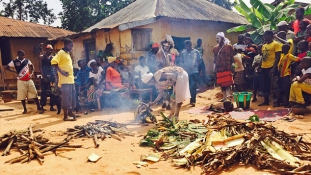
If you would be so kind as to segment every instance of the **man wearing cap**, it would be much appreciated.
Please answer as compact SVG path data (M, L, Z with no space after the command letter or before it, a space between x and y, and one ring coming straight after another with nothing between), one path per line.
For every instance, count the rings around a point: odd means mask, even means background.
M156 62L156 54L158 53L159 49L159 44L157 43L153 43L151 47L151 49L148 53L146 57L147 59L147 65L152 73L156 72L157 67Z
M40 65L40 71L42 76L41 81L41 93L40 104L42 107L42 108L46 105L47 97L47 92L50 88L50 83L54 83L55 81L55 70L51 64L53 48L52 45L48 44L46 47L45 53L39 57L40 61L39 63ZM50 111L55 111L57 110L53 108L53 106L55 102L54 95L51 95L50 100Z
M37 92L35 85L32 79L31 79L34 73L34 67L30 60L28 60L25 56L25 52L21 50L20 49L17 53L18 57L14 60L9 63L5 68L7 70L18 74L17 79L17 100L21 100L24 109L23 114L26 114L27 112L26 104L25 99L34 99L35 101L40 114L44 113L43 112L43 109L41 107L39 103ZM13 66L14 67L16 71L12 70Z
M285 33L286 31L286 41L291 40L289 39L294 40L295 36L294 32L288 29L289 28L289 24L285 21L281 21L277 24L278 32L284 31ZM293 48L291 54L295 55L296 51L296 44L294 43L295 44L291 47Z

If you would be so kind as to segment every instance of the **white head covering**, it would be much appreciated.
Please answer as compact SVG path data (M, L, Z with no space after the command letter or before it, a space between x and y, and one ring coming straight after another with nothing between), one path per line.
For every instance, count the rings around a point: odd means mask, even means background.
M116 57L107 57L108 59L108 63L112 63L112 62L116 61Z
M224 38L224 43L226 44L230 44L231 43L229 39L226 38L224 33L223 32L219 32L219 34L218 32L216 36L218 36Z
M96 64L96 60L93 59L89 61L87 65L87 66L91 68L91 65L94 61Z
M276 25L277 27L284 26L288 26L288 23L285 21L281 21Z
M153 76L154 75L150 72L146 73L142 76L142 82L144 83L148 83L150 81Z

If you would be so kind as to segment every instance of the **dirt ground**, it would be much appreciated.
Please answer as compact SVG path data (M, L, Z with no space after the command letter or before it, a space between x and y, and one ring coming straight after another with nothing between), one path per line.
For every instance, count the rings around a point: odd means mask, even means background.
M92 139L82 138L75 139L69 142L75 144L82 144L84 148L79 148L74 151L61 152L56 157L52 152L45 156L45 162L41 166L36 160L29 163L22 164L18 163L14 164L4 164L4 162L21 154L13 149L9 156L0 156L0 175L21 175L35 174L38 175L58 174L93 175L97 174L110 175L144 175L177 174L181 175L186 174L193 174L198 175L202 172L200 167L191 168L191 170L181 169L173 167L171 161L162 161L155 163L149 163L148 167L137 168L132 162L139 161L140 155L152 152L152 148L147 148L139 147L139 142L142 137L149 129L154 127L154 125L145 126L131 125L127 127L136 134L132 137L128 136L120 142L112 138L101 141L99 148L94 148L94 144ZM109 120L124 123L130 123L134 118L133 111L122 112L116 109L109 109L84 115L75 122L63 122L62 118L62 114L58 115L54 112L47 112L41 115L37 113L36 108L34 104L28 104L28 114L22 115L22 108L20 102L14 102L6 103L0 102L0 109L9 108L14 108L14 111L8 112L0 112L0 135L14 129L20 130L25 129L31 125L44 130L44 135L52 141L61 141L65 137L61 132L76 125L83 125L89 122L97 120ZM311 115L309 114L302 119L298 119L293 122L289 122L282 120L276 121L272 124L281 130L293 133L307 133L307 136L311 137ZM232 169L219 173L222 174L254 175L273 174L273 173L257 170L252 167L246 167L243 165L235 165ZM215 95L220 89L211 89L197 95L196 109L211 103L216 103ZM189 119L205 119L206 115L202 114L196 115L186 113L190 108L187 100L182 107L180 115L180 120ZM87 162L87 158L92 152L103 157L95 163ZM157 115L159 120L160 105L154 108L153 113ZM251 104L252 109L259 109L256 102ZM169 110L164 112L169 115ZM270 107L264 107L260 109L266 109ZM261 102L261 97L258 102Z

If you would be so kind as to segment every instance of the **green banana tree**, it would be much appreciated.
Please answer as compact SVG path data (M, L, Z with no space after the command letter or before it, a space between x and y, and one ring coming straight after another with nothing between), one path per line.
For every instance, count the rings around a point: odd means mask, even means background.
M264 3L260 0L250 0L251 7L249 7L245 4L243 0L235 0L234 8L243 16L249 21L249 24L241 25L227 30L228 33L235 32L249 32L254 42L258 44L262 41L262 35L265 30L276 30L276 24L281 21L287 21L289 22L295 19L295 13L294 15L295 9L300 5L295 4L295 0L285 0L278 5L274 6L270 4ZM305 7L305 14L311 14L311 5Z

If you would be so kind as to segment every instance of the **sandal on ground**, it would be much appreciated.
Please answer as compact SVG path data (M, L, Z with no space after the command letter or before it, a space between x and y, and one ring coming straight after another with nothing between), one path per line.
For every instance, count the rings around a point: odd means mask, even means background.
M68 117L63 119L65 121L76 121L77 119L72 117Z

